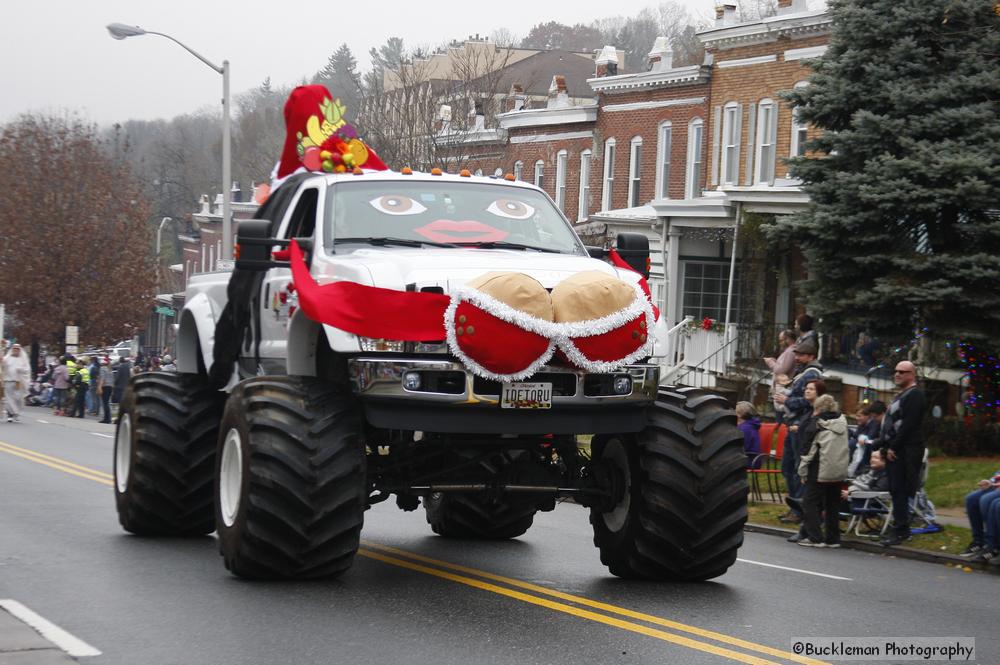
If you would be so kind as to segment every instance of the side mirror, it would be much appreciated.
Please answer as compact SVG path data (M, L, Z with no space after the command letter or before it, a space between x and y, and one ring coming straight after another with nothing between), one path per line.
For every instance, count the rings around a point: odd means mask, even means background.
M272 249L275 245L286 246L288 241L270 237L272 224L270 220L258 219L240 220L237 231L236 256L235 268L243 270L265 271L275 267L288 266L287 261L283 262L274 260L271 253Z
M616 241L616 248L620 256L637 272L648 280L650 272L650 263L649 240L646 235L634 233L618 233Z
M591 258L604 259L607 255L607 250L602 247L590 246L586 246L586 250Z

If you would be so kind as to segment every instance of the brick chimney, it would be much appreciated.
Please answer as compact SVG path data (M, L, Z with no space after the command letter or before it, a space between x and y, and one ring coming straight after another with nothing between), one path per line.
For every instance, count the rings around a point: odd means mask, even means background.
M725 4L716 7L716 19L715 26L718 27L733 25L737 23L736 6L735 4Z
M648 55L649 71L666 71L672 69L672 58L673 52L666 37L658 37Z
M565 108L570 106L570 102L564 75L554 75L549 88L548 93L547 108Z
M524 110L525 106L525 102L526 98L524 94L523 86L518 83L513 83L508 93L505 105L505 112Z
M617 51L613 46L605 45L598 53L595 60L596 69L595 72L595 77L599 77L613 76L618 74L618 67L619 63Z

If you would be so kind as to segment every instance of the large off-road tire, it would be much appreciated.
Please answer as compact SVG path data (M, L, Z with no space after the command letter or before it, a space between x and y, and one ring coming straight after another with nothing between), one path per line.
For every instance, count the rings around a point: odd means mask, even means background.
M690 581L706 580L723 574L735 561L743 539L743 527L747 517L747 485L742 432L737 428L735 415L722 397L691 388L662 388L648 413L648 426L635 436L595 436L592 448L594 463L610 466L624 488L613 510L590 509L595 545L599 548L601 560L614 575L627 578Z
M120 523L127 531L142 535L190 536L210 533L215 529L212 484L219 427L225 395L210 386L203 375L157 372L140 374L132 379L121 403L116 428L114 461L115 499Z
M317 578L338 575L351 567L358 548L366 502L365 451L360 435L359 407L351 394L327 382L305 377L255 377L239 384L229 397L219 434L216 476L216 519L220 548L226 567L237 576L253 578Z
M434 493L424 498L427 521L435 533L444 537L463 539L489 539L498 540L515 538L523 534L531 527L536 508L533 504L515 503L502 500L493 501L488 497L476 494Z

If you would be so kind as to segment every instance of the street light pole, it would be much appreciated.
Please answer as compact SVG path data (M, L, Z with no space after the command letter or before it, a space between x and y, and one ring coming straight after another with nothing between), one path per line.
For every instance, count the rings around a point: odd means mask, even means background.
M221 67L216 65L200 54L170 35L120 23L112 23L106 26L113 39L122 40L128 37L150 34L164 37L174 42L186 50L223 77L223 162L222 185L223 209L222 217L223 237L222 259L229 260L233 259L233 249L231 207L230 202L232 182L231 177L231 133L230 110L230 68L228 60L224 60Z

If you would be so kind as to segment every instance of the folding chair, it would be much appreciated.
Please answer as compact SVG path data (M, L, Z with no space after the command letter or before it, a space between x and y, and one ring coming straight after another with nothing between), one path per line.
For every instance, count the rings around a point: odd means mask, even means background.
M767 490L772 501L779 504L783 498L777 478L781 473L781 462L784 444L787 433L787 426L774 423L763 423L760 430L760 439L764 450L754 458L748 471L751 481L751 495L754 500L763 501L763 492L761 486L761 479L766 479Z
M859 537L880 538L884 536L892 521L892 500L889 492L867 491L855 491L849 495L849 514L850 518L845 532L850 534L853 529L855 535ZM861 528L868 525L869 533L862 533Z

